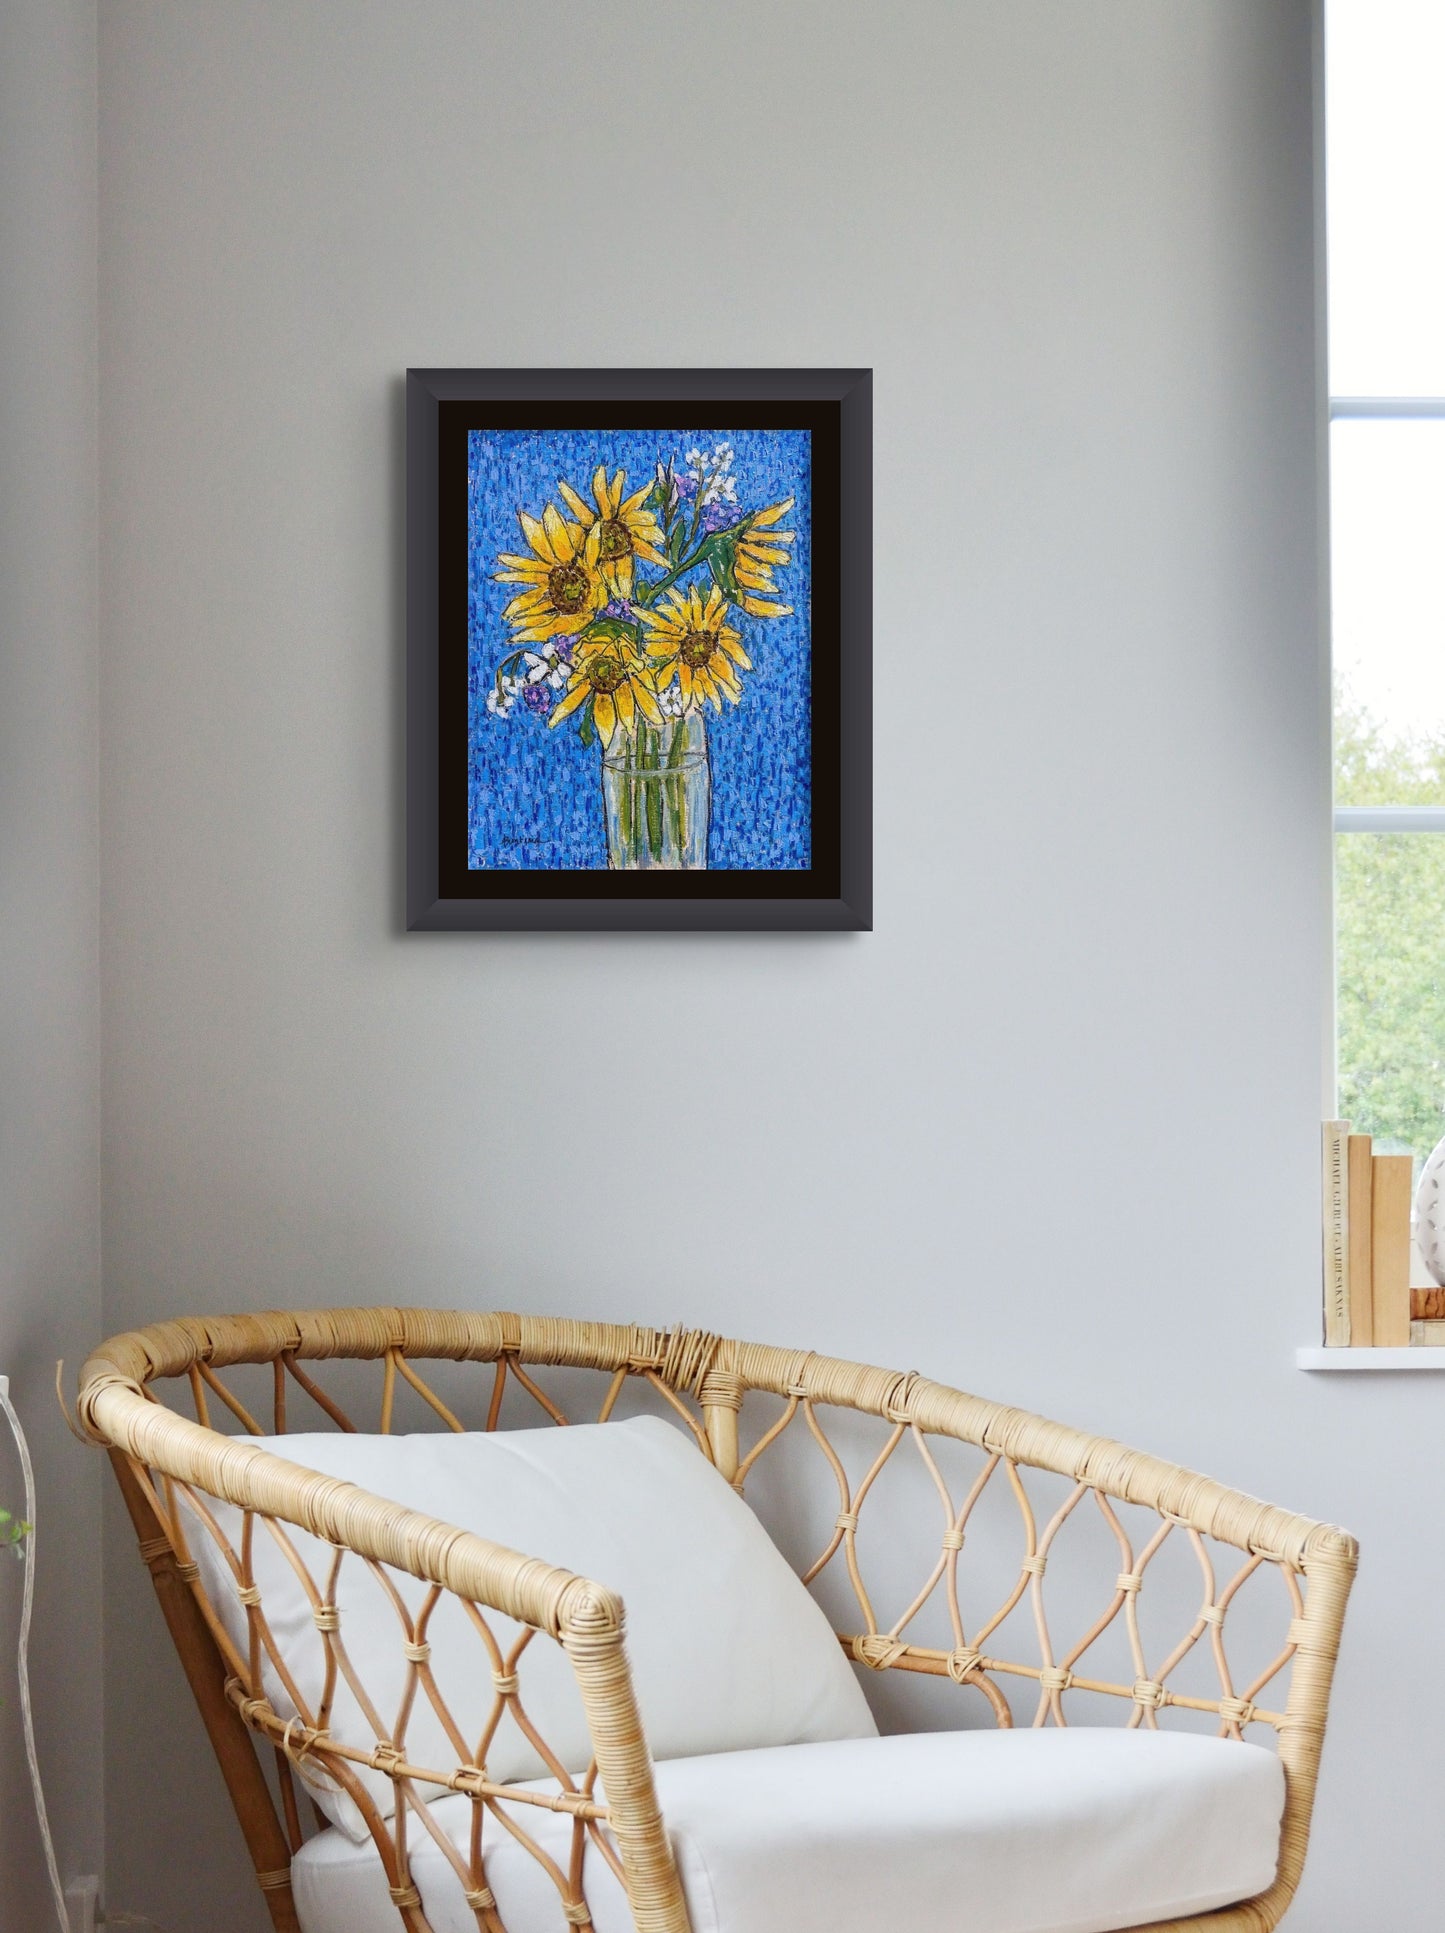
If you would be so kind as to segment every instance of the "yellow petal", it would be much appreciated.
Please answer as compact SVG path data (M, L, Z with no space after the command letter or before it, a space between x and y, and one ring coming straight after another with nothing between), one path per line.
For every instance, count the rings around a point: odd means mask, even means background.
M548 723L549 729L555 727L558 723L585 703L590 691L590 687L585 680L577 680L569 688L565 695L549 716Z
M678 661L674 656L665 663L653 666L652 671L654 687L657 691L665 690L673 680L678 668Z
M645 718L657 728L663 725L663 716L652 693L640 678L631 681L631 692L636 702L637 708L641 710ZM624 686L621 690L625 691L629 688Z
M594 520L587 532L584 549L585 561L589 568L595 569L597 565L602 527L599 521Z
M624 682L615 693L616 710L622 726L629 733L635 732L636 726L635 706L632 688L630 682Z
M675 628L671 619L667 614L650 607L638 606L635 612L636 618L643 623L662 630L671 631Z
M652 488L652 484L650 480L621 503L618 514L623 521L630 521L638 510Z
M625 480L625 472L620 468L614 473L609 493L609 515L615 519L620 507Z
M791 554L787 549L774 545L766 545L756 542L744 541L739 547L739 556L745 556L751 563L771 565L786 565L792 562Z
M609 515L607 479L605 465L599 464L592 477L592 491L598 507L598 515L604 519Z
M566 481L559 480L558 487L559 494L569 509L584 528L590 525L595 519L595 512Z
M769 592L775 590L776 586L770 570L767 566L751 566L740 555L736 561L735 574L737 582L745 587Z
M725 600L720 590L715 585L709 595L705 611L705 626L710 629L726 610Z
M755 513L753 520L753 527L773 525L793 508L794 498L790 497Z
M634 578L634 565L631 553L618 560L615 573L620 598L630 602Z
M544 509L542 523L553 551L559 563L564 564L571 561L576 547L572 539L572 531L580 534L579 527L566 525L553 504L549 503Z
M669 561L666 555L649 542L634 534L633 540L636 553L648 561L664 568L668 566Z
M617 721L616 709L611 694L599 691L595 695L593 716L597 729L605 747L609 747L614 733Z
M537 612L547 608L546 593L533 587L519 593L510 600L503 610L503 617L509 619L524 612Z
M568 561L563 557L559 557L553 548L543 522L529 516L526 512L519 510L518 515L522 530L533 550L545 562L550 565Z
M690 701L693 695L695 675L692 670L686 663L678 660L678 678L680 691L685 701Z
M722 710L722 703L715 686L705 670L700 669L695 674L695 684L712 702L716 711L720 714Z
M743 609L750 615L768 618L773 617L781 617L793 614L793 607L744 594L740 600Z
M719 635L719 645L742 669L752 669L752 662L740 644L737 633L725 627Z

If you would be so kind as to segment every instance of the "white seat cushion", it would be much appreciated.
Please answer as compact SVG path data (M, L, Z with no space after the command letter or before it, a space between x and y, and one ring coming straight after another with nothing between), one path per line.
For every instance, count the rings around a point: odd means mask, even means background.
M652 1750L660 1758L876 1734L866 1701L827 1621L749 1508L680 1429L654 1417L613 1423L492 1433L383 1436L335 1433L253 1439L291 1460L608 1586L623 1597L634 1684ZM358 1556L344 1558L336 1590L340 1639L385 1728L394 1726L409 1677L400 1622L383 1588ZM310 1602L283 1551L259 1522L253 1533L253 1566L265 1616L301 1698L314 1712L324 1687L325 1654ZM458 1601L444 1595L428 1628L433 1677L472 1751L494 1702L491 1660ZM522 1656L519 1674L521 1703L562 1766L579 1773L590 1762L591 1745L570 1662L551 1638L536 1637ZM235 1576L193 1511L187 1529L207 1593L245 1656L247 1623ZM486 1755L489 1776L506 1783L546 1774L549 1769L507 1710ZM458 1757L424 1692L417 1692L405 1742L411 1762L448 1771ZM330 1730L341 1742L370 1749L379 1739L344 1677L337 1686ZM319 1804L359 1842L367 1837L360 1811L347 1795L312 1783ZM324 1598L332 1548L296 1530L290 1536ZM282 1718L297 1714L270 1657L261 1666L267 1695ZM401 1572L390 1574L410 1612L417 1611L429 1588ZM388 1777L365 1770L363 1781L385 1815L396 1791ZM241 1512L218 1503L214 1514L233 1547L239 1549ZM488 1612L488 1621L505 1655L522 1628Z
M1081 1729L919 1734L776 1748L658 1764L657 1785L685 1887L694 1933L1098 1933L1203 1911L1263 1892L1275 1876L1284 1790L1277 1756L1257 1746L1184 1733ZM307 1844L293 1862L293 1887L303 1933L395 1933L399 1923L375 1852L329 1830ZM487 1874L508 1933L566 1933L557 1893L531 1856L490 1819L485 1828ZM413 1823L412 1868L433 1933L475 1933L476 1920L444 1855ZM590 1848L585 1881L596 1933L633 1933L618 1881ZM518 1820L566 1869L570 1822L554 1813L517 1806ZM465 1856L471 1802L453 1794L436 1803L433 1814Z

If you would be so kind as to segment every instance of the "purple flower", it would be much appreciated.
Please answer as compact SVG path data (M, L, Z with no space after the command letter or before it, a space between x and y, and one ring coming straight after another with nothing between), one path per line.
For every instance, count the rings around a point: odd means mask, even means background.
M682 497L690 499L695 495L699 482L698 477L690 473L681 473L676 476L675 482L677 490Z
M521 693L523 705L535 714L546 717L552 707L552 694L545 681L526 685Z
M632 607L629 601L625 599L612 599L604 608L601 614L603 617L621 621L629 620L632 616Z
M570 636L564 635L558 635L551 640L551 649L559 659L568 664L572 663L576 639Z
M726 527L736 520L736 512L734 508L720 502L710 502L704 510L702 520L702 530L710 534Z

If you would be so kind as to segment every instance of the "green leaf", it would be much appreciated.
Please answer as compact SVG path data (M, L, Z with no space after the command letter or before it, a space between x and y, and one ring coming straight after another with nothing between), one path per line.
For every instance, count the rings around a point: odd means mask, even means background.
M717 534L709 540L705 555L714 582L730 602L738 602L740 593L736 578L736 540L733 531Z
M590 748L596 741L597 735L593 717L594 700L589 698L579 715L579 736L584 747Z
M686 539L685 519L679 517L668 536L667 545L667 554L670 562L675 565L683 555Z
M583 635L590 639L630 639L632 635L632 628L626 621L614 618L601 617L594 620Z

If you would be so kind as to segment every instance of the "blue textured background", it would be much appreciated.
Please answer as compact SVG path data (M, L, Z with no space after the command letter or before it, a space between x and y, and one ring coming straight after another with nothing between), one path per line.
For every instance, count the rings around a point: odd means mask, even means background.
M713 869L804 870L811 864L810 604L811 514L808 432L717 429L678 431L471 431L469 438L469 866L473 868L590 869L607 867L598 746L582 747L573 719L555 729L518 707L505 719L484 709L497 666L510 646L502 609L520 587L493 582L498 552L529 553L515 516L519 506L538 517L547 501L557 502L557 479L564 478L590 503L590 480L599 462L624 469L633 491L669 456L681 471L687 450L732 444L740 513L792 496L796 506L780 527L797 531L793 564L775 569L780 600L795 607L793 617L766 620L731 614L755 669L742 675L743 701L720 717L707 707L713 784L708 866ZM710 582L705 570L685 580ZM661 568L643 566L654 580Z

